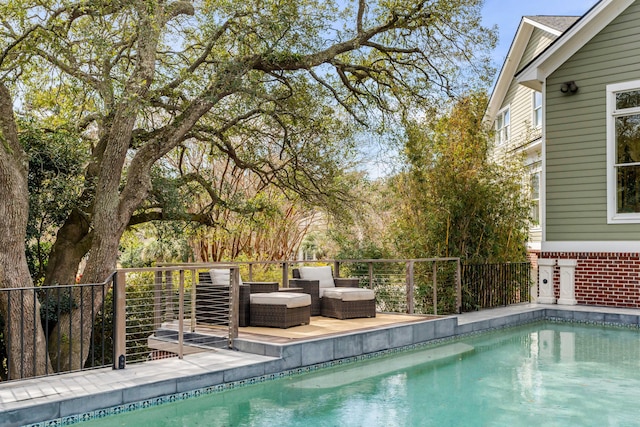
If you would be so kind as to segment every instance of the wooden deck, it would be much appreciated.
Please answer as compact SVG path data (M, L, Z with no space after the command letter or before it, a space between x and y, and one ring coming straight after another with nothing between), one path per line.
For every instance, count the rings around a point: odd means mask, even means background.
M398 325L438 318L441 316L377 313L376 318L360 318L343 320L319 316L312 316L310 324L293 327L287 329L263 327L240 327L238 338L248 340L274 344L281 344L300 341L378 329L394 325ZM154 336L149 338L148 346L154 350L178 353L177 344L174 339L163 340ZM202 337L219 337L222 341L226 336L227 328L220 326L197 325L195 334ZM207 350L206 348L185 342L184 349L184 355ZM163 324L163 330L178 331L177 320Z

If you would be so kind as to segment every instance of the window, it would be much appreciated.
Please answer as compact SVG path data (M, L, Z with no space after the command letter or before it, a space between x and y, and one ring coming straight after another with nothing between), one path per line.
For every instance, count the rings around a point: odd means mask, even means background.
M533 128L540 128L542 125L542 93L534 90L533 97Z
M538 171L531 174L530 179L530 192L531 210L530 214L532 227L539 227L540 225L541 212L540 209L540 172Z
M607 85L607 164L608 216L609 223L623 223L627 222L640 223L640 81Z
M510 135L510 112L508 107L499 112L496 118L495 124L496 138L496 144L502 144L506 143L509 139Z

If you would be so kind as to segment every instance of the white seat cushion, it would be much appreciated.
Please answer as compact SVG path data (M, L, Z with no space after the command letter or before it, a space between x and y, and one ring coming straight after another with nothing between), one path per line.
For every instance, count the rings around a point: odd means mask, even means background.
M370 289L358 288L342 288L338 287L333 289L325 289L323 294L323 298L327 298L338 299L344 301L363 301L375 299L375 295L374 291Z
M300 274L300 279L309 280L319 280L319 289L326 288L332 288L336 286L333 279L331 267L329 266L322 266L320 267L301 267L298 269Z
M250 304L258 305L262 304L269 305L286 305L287 308L292 308L303 307L311 305L311 295L303 293L281 292L272 292L270 293L258 293L250 295Z
M231 270L222 268L215 268L209 270L210 277L213 285L229 286L230 284ZM242 279L240 278L239 284L242 285Z

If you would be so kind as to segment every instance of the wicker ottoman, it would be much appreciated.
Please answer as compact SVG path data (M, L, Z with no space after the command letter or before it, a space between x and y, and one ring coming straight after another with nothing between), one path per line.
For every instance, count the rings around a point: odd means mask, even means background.
M250 326L259 326L285 328L306 324L309 324L310 318L311 295L303 293L277 292L270 293L259 293L250 295Z
M375 294L372 290L359 288L325 288L321 302L321 315L323 316L341 319L372 317L376 316Z

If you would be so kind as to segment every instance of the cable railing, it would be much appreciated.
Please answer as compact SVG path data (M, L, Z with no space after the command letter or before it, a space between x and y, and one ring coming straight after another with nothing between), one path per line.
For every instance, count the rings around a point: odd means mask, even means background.
M422 259L386 259L213 263L166 265L152 268L120 269L104 283L10 289L0 289L0 305L6 315L0 315L0 379L9 380L111 366L115 369L123 369L128 364L169 357L181 358L186 354L220 348L233 348L240 329L249 325L250 293L253 288L246 282L268 282L278 288L288 288L293 269L303 266L331 265L335 277L356 277L360 287L373 289L376 297L376 311L381 312L426 315L444 315L530 301L531 270L528 263L482 265L463 265L458 258L426 258ZM212 282L209 271L215 268L231 271L229 285L221 286Z

